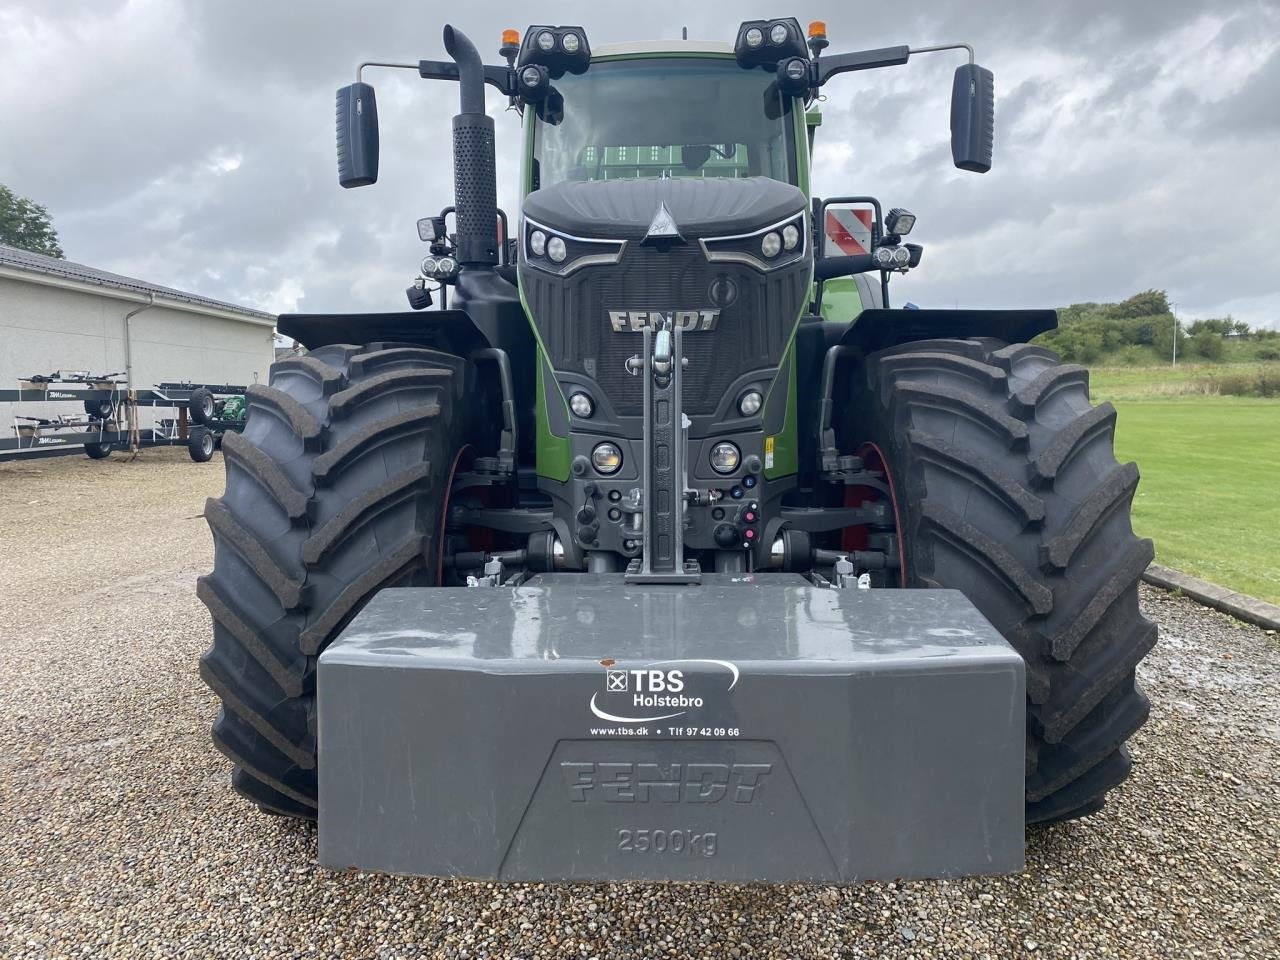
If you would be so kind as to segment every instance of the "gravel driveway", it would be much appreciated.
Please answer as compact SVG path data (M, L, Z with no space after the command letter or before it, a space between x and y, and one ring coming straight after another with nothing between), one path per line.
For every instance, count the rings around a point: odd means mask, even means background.
M194 596L193 579L211 565L211 544L200 514L205 497L222 489L222 463L193 464L182 450L152 450L135 463L69 457L0 466L0 947L3 957L716 957L1278 957L1280 951L1280 639L1169 595L1146 591L1143 602L1164 633L1141 673L1154 705L1152 719L1133 743L1134 774L1100 815L1031 834L1026 873L1011 878L834 887L585 886L499 885L326 872L315 865L315 829L264 816L228 791L227 765L208 741L216 701L196 677L196 660L208 642L209 618Z

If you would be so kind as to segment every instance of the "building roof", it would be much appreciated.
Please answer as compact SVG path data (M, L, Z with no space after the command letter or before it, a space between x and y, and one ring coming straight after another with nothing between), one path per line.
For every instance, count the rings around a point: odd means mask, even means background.
M212 312L238 314L249 320L274 323L276 316L266 312L119 275L70 261L47 256L0 244L0 270L6 269L70 281L74 283L95 286L137 295L152 295L160 300L185 305L200 313L202 309Z

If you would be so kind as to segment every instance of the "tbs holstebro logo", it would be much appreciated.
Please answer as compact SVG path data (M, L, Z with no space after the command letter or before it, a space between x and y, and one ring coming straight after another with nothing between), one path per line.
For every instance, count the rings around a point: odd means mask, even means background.
M734 689L739 679L739 667L728 661L708 659L685 659L653 662L636 668L618 667L613 660L601 661L604 668L604 690L594 692L589 703L591 711L597 718L616 723L643 723L675 718L704 707L708 698L714 698ZM704 665L712 668L689 670L692 665ZM675 712L653 713L662 709Z

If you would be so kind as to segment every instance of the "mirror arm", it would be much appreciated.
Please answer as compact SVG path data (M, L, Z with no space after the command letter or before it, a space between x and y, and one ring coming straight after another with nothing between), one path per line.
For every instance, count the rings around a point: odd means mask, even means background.
M484 81L509 97L518 96L514 70L506 66L483 65ZM459 80L459 69L457 63L450 61L421 60L412 68L417 70L420 76L427 79Z
M967 43L961 42L956 43L941 44L909 49L909 54L915 54L960 49L966 50L968 54L968 62L972 65L975 61L975 52L973 46Z
M816 74L816 85L821 86L835 74L906 64L911 51L906 45L825 56L813 63Z
M398 63L370 61L360 63L357 68L356 77L356 83L362 83L362 71L367 67L393 68L402 69L410 69L417 70L419 65L408 63Z
M816 279L825 280L862 273L869 272L877 268L872 256L868 254L860 255L828 257L821 258L815 263L814 274Z
M358 65L356 77L358 82L362 82L362 71L368 67L408 69L417 71L420 77L427 79L444 79L457 81L459 77L458 65L451 61L420 60L416 63L398 63L371 61L365 62ZM513 70L505 66L483 65L484 81L508 96L514 96L518 94Z
M960 49L967 50L970 64L975 62L975 53L971 44L961 42L917 47L898 46L826 56L814 62L816 73L816 85L821 86L832 76L841 73L906 64L910 55Z

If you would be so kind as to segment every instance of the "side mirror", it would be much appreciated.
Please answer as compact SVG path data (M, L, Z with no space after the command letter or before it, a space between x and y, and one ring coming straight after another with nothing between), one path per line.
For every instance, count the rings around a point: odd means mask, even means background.
M981 173L987 172L991 168L994 131L994 102L993 73L971 62L958 67L954 75L951 108L951 132L953 161L956 168Z
M379 138L376 101L373 86L359 82L339 89L336 96L336 136L339 182L344 189L376 183L379 157Z
M878 200L870 197L841 197L824 200L816 212L818 223L818 256L837 257L870 254L883 233L881 210Z

